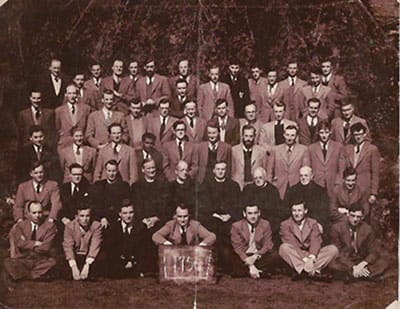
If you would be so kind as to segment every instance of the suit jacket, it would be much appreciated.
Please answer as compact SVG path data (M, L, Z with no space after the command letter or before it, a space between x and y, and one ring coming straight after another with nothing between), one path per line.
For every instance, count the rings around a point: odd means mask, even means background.
M333 119L331 125L332 136L330 137L335 141L344 144L348 144L353 143L355 142L350 131L350 127L354 124L357 123L361 123L367 128L367 132L366 130L368 140L371 140L370 135L369 127L368 126L366 120L357 116L353 115L349 124L349 128L346 137L344 135L344 129L345 121L340 117Z
M249 78L248 80L250 96L250 100L255 102L257 109L257 113L258 113L257 117L260 121L265 122L272 120L272 109L266 101L267 97L267 90L268 80L264 77L260 77L258 81L253 80L255 79Z
M151 158L155 161L157 172L157 177L163 176L163 157L162 153L155 149L153 149L150 153ZM139 178L143 178L142 167L141 165L145 158L143 154L143 150L141 148L135 150L136 160L138 167Z
M72 127L77 127L81 128L85 133L88 118L91 111L90 105L80 103L82 104L76 104L76 108L75 112L76 116L76 123L72 120L70 111L69 106L65 104L59 107L55 111L55 126L57 131L58 139L58 146L60 149L67 146L72 144L73 141L71 131Z
M259 144L265 146L266 148L270 148L270 147L275 145L275 121L271 121L262 125L261 130L260 128ZM297 126L296 122L287 119L283 119L282 122L285 129L288 125L292 125Z
M215 103L217 99L221 98L226 100L228 105L229 110L228 111L228 115L232 117L234 114L234 106L230 88L227 84L218 81L218 90L215 95L213 90L212 90L210 82L208 82L200 85L198 92L197 101L199 112L200 117L206 120L210 120L214 115Z
M259 120L256 120L256 122L250 125L252 125L256 130L255 144L259 144L260 135L262 126L265 124ZM248 122L246 119L242 118L240 120L239 118L240 130L240 140L242 140L242 128L249 123Z
M133 80L129 76L120 79L119 90L115 90L122 95L119 99L115 97L116 101L116 106L119 111L125 114L129 114L129 102L138 95L136 93L135 84ZM102 79L101 90L101 94L106 90L114 90L114 81L113 76L109 76Z
M42 187L40 193L37 193L33 185L33 180L29 180L20 184L18 187L15 202L13 208L13 216L15 221L17 221L24 218L24 211L29 201L37 201L41 203L43 208L43 214L56 221L58 217L58 213L62 207L60 197L58 185L55 181L48 180L41 184Z
M90 102L92 111L97 110L98 110L102 108L102 101L101 103L102 94L101 89L103 89L103 78L100 79L99 87L96 86L93 78L92 78L84 82L84 88L91 92L92 96L92 100Z
M67 182L62 185L60 189L60 194L62 205L62 207L59 213L59 220L65 217L71 220L75 218L77 208L82 200L88 196L89 188L89 183L87 179L83 177L81 181L78 185L78 192L72 194L71 182Z
M93 177L95 181L103 179L106 179L106 171L104 166L106 162L112 159L116 160L119 164L118 165L118 170L122 180L128 182L130 185L138 180L138 173L136 157L133 148L123 144L119 144L122 145L118 154L114 154L114 150L111 142L99 151L99 153Z
M332 90L328 87L321 84L320 85L317 93L313 94L313 87L310 85L304 86L298 94L295 99L294 114L298 118L304 117L307 112L308 108L307 103L308 99L316 97L316 98L320 99L321 103L320 109L318 115L322 119L333 119L334 113L336 107L334 97Z
M165 177L170 181L174 181L176 177L175 172L175 168L180 159L179 156L178 146L176 140L164 143L162 152L163 156L163 169ZM186 161L189 165L189 174L193 179L197 173L198 167L198 156L196 146L193 142L185 142L184 145L182 160Z
M240 143L240 124L238 119L228 116L227 118L225 130L225 140L224 142L232 146L236 145ZM215 118L211 121L217 123L217 124L220 131L218 120L218 118Z
M264 121L269 121L267 115L270 115L270 120L274 119L274 114L273 116L272 109L274 104L279 101L282 101L283 97L284 91L280 84L278 83L276 84L277 86L274 93L273 94L268 91L268 82L266 85L266 90L262 93L264 97L263 102L264 100L264 105L261 106L260 115L261 113L260 119Z
M379 184L380 160L380 154L378 148L374 145L367 141L363 145L360 151L358 160L355 163L354 149L355 145L347 145L343 147L339 157L339 172L341 176L345 168L351 166L356 170L357 174L357 184L367 192L367 194L372 194L376 196L378 194Z
M271 153L268 163L267 173L267 177L268 181L275 185L279 191L281 199L283 199L288 186L291 186L299 182L299 169L303 166L310 165L310 159L308 150L306 146L296 143L289 158L286 144L283 144L273 147Z
M232 155L231 178L239 184L242 190L245 184L244 179L244 173L245 161L243 151L243 144L240 144L232 147ZM267 158L265 149L259 145L254 145L251 158L251 165L252 165L251 169L254 173L254 169L258 167L267 167Z
M281 223L280 230L280 234L282 243L287 243L294 246L295 250L302 256L304 256L304 251L317 256L321 247L322 241L322 237L320 231L318 227L318 222L314 219L307 217L305 219L304 225L302 230L299 229L299 227L291 217Z
M156 73L153 77L152 87L150 93L150 97L147 97L147 91L146 76L140 77L136 83L136 95L143 103L149 98L157 102L160 97L164 96L171 97L171 92L169 84L167 77L160 75Z
M96 149L92 148L88 146L81 146L82 156L83 175L91 184L93 181L93 174L95 169L96 163L96 158L97 154ZM59 151L59 157L61 168L63 172L63 182L65 183L71 180L71 177L69 168L72 163L77 163L72 144L64 148Z
M284 79L279 82L280 85L283 89L283 95L282 99L286 106L286 117L292 121L296 121L297 120L297 116L295 114L296 107L295 106L296 102L295 101L296 96L300 93L303 87L307 85L307 82L303 80L298 77L296 77L295 85L292 88L291 83L288 76L288 78Z
M195 75L191 74L187 77L189 77L189 82L187 88L187 93L188 97L192 98L196 98L197 96L197 90L199 86L199 81L197 77ZM179 75L176 75L176 76L169 78L169 82L172 96L176 96L177 93L176 88L176 81L181 78Z
M62 74L58 77L61 79L61 84L60 91L58 95L55 92L55 91L50 74L51 73L47 73L37 78L36 82L36 86L41 90L42 98L42 102L43 102L42 106L46 108L54 109L59 106L63 103L65 93L65 89L69 81L69 78Z
M327 85L328 86L335 92L335 99L340 101L341 100L345 99L348 95L348 91L346 83L344 77L335 73L332 73L332 75Z
M22 258L38 254L40 255L49 256L50 250L53 244L53 240L57 232L55 224L51 223L46 220L42 224L38 225L36 232L36 240L31 240L32 232L32 223L30 219L27 219L23 221L15 224L15 226L11 229L9 234L10 250L10 258ZM35 246L35 241L39 241L42 243L38 246Z
M123 113L116 111L112 112L111 120L107 121L104 115L103 110L99 110L91 113L88 118L87 122L87 126L85 134L85 137L90 146L97 149L100 144L104 144L108 143L109 139L108 127L113 123L118 123L122 125L123 129L123 139L126 143L127 139L127 134L128 130Z
M75 257L78 252L87 256L88 257L96 258L101 248L102 240L103 240L102 235L101 226L99 222L95 221L92 222L88 230L83 236L78 221L75 219L65 225L63 245L65 256L68 262L70 260L75 260Z
M127 125L128 134L129 140L129 146L134 147L132 148L137 149L141 148L142 139L142 135L147 132L148 128L148 118L143 116L142 117L138 119L133 119L132 115L128 115L126 116L125 117L125 121Z
M197 245L202 242L208 244L206 245L211 246L215 243L216 239L215 234L209 231L204 227L203 227L199 221L194 220L190 220L187 227L186 234L186 240L187 244L192 246ZM166 223L162 228L153 234L152 238L153 242L157 245L161 245L167 240L176 245L180 245L182 241L180 227L175 220L171 220Z
M156 147L160 150L162 145L166 142L173 140L173 135L172 126L174 122L178 120L177 118L170 116L168 116L166 123L165 129L160 140L160 133L161 121L159 113L155 113L154 115L149 115L148 118L148 132L149 132L153 133L156 137Z
M232 80L231 75L227 74L222 77L221 81L229 85L234 105L235 112L234 116L238 119L244 117L244 107L250 100L250 94L249 85L247 79L240 75L238 76L236 81Z
M328 194L331 196L335 185L341 183L340 179L339 170L338 160L342 145L338 143L333 141L329 141L327 147L327 152L326 159L324 159L320 142L312 143L308 148L310 156L311 166L314 176L313 180L319 185L327 189Z
M197 182L201 184L204 180L207 172L208 159L209 151L209 142L207 141L199 143L197 147L198 159L198 165ZM231 146L223 142L219 141L218 144L216 156L216 161L226 161L228 165L227 168L227 173L226 177L230 178L231 151ZM212 171L208 171L211 175Z
M199 117L195 117L194 129L191 128L188 120L187 117L182 118L186 125L186 135L189 141L197 143L207 140L207 122L203 119Z
M308 125L307 120L307 116L305 116L297 121L298 126L299 130L299 143L305 145L309 145L318 141L319 139L317 128L318 123L321 121L321 118L317 116L317 123L314 132L311 132L310 128Z
M180 119L180 118L184 117L184 102L191 99L192 98L187 96L182 100L176 95L175 95L170 98L171 102L170 115L172 116Z
M247 257L246 251L247 251L249 247L250 235L249 225L246 219L243 219L232 224L231 231L231 240L232 246L236 254L244 261ZM254 239L256 246L258 254L263 255L271 251L273 247L272 237L272 233L270 225L268 221L260 218L255 227L255 234Z

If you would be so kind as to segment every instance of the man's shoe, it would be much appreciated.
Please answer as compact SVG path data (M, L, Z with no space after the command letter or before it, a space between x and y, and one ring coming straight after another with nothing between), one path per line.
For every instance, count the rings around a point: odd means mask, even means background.
M311 278L316 281L323 282L332 282L333 278L332 274L328 273L315 273Z
M292 277L292 281L298 281L303 280L307 278L307 273L303 271L300 274L296 272L293 273Z

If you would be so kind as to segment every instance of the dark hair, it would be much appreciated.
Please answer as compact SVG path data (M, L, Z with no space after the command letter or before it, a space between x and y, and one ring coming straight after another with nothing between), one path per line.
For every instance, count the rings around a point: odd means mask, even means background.
M178 120L174 122L172 126L175 131L178 125L184 125L186 130L186 124L185 122L181 120Z
M321 130L327 130L325 129L331 130L331 124L329 120L327 119L323 119L318 123L317 128L317 132Z
M72 163L69 167L69 171L72 172L72 169L77 168L79 168L83 170L84 169L83 166L78 163Z
M257 202L253 201L251 199L247 201L243 207L243 212L246 212L247 207L257 207L260 212L260 207Z
M143 143L145 140L146 139L152 139L154 143L155 139L156 141L156 137L153 133L147 132L145 132L142 136L141 140L142 140Z
M121 133L123 130L122 124L118 123L114 123L116 122L113 123L108 126L108 133L111 134L111 130L113 127L117 127L121 128Z
M193 103L196 104L197 107L197 103L195 99L188 99L184 101L183 105L185 106L189 103Z
M253 126L249 124L247 124L243 126L242 129L242 135L243 135L245 130L253 130L255 136L256 132L256 128Z
M152 158L148 158L143 160L142 160L141 164L141 168L143 169L145 164L150 162L154 162L155 164L155 160Z
M311 73L312 73L320 75L322 74L322 71L320 66L314 66L316 65L312 66L311 65L310 72Z
M77 208L76 209L76 213L80 212L79 211L88 209L92 210L92 208L89 202L85 199L86 200L81 200L78 204Z
M134 208L134 206L132 202L129 198L123 198L120 203L118 203L117 211L121 211L123 207L130 207Z
M161 96L163 97L160 97L158 102L158 106L162 104L169 103L167 104L171 105L170 98L166 96Z
M215 129L219 129L218 121L216 119L212 119L207 122L207 127L210 127Z
M260 64L257 60L253 60L250 64L250 69L256 68L260 68L258 69L262 70L262 66Z
M346 167L344 170L342 176L343 174L343 179L346 178L351 175L357 175L357 172L353 167L349 166L351 167Z
M282 101L277 101L274 103L274 107L275 105L279 107L284 107L284 110L286 110L286 104Z
M241 61L236 57L230 57L229 60L229 65L236 65L241 66Z
M36 160L32 162L30 166L30 171L32 171L36 169L36 168L40 166L44 166L42 161L40 160Z
M132 104L141 104L141 100L138 98L132 98L129 103Z
M292 130L292 129L296 130L296 132L297 134L299 130L297 126L295 125L288 125L288 126L284 128L284 131L288 130Z
M360 211L363 213L364 213L364 210L361 204L359 203L354 203L350 205L348 209L349 212L353 212Z
M184 84L188 85L188 83L186 79L180 78L176 80L175 85L178 85L178 83L186 83Z
M74 126L70 129L70 131L71 135L75 135L73 134L78 131L82 131L83 134L85 130L81 127L76 125Z
M291 209L294 205L298 205L302 204L304 205L304 209L305 209L309 208L307 207L307 203L301 198L292 198L289 204Z
M220 98L215 101L215 105L216 107L223 104L224 103L226 103L228 107L228 105L227 100L223 98Z
M113 159L111 159L107 161L104 165L105 168L107 165L113 165L117 167L118 169L118 165L119 165L117 161Z
M110 95L114 95L113 91L110 89L105 89L103 92L102 96L103 98L105 94Z
M360 122L358 122L351 125L350 130L353 135L355 132L363 130L364 134L365 133L367 128L366 127L365 125Z
M228 162L225 160L217 160L214 165L214 168L217 164L221 164L222 163L226 165L227 166L228 166Z
M309 98L307 101L307 106L310 106L310 103L312 102L316 102L320 105L318 107L322 106L321 105L321 103L320 99L319 99L315 97L311 97L313 98Z
M153 62L154 62L155 66L156 64L156 62L154 57L153 56L149 56L144 60L143 64L145 67L148 63Z
M43 134L44 132L44 130L42 126L38 125L32 125L29 129L29 136L31 136L34 134L32 133L39 132L41 131Z

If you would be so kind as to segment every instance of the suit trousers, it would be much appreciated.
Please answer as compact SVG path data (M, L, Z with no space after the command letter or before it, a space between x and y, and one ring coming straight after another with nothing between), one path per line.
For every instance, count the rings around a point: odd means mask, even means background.
M40 255L36 254L31 255L26 257L14 258L6 258L4 261L4 265L5 269L10 276L15 280L26 279L38 279L46 274L50 270L55 266L56 262L53 258Z
M304 250L303 249L301 255L294 246L288 243L282 243L279 249L279 254L284 261L290 266L295 269L296 272L300 274L304 269L305 261L304 263L303 258L309 256L310 253ZM319 272L338 256L338 249L333 245L328 245L321 248L317 256L316 257L316 261L314 265L314 271Z

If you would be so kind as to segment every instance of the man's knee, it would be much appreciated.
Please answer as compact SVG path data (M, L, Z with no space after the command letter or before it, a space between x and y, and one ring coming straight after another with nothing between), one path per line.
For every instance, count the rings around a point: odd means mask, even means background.
M293 246L287 243L282 243L279 248L279 254L280 256L285 255L293 250Z

